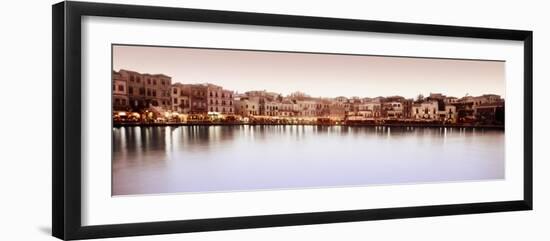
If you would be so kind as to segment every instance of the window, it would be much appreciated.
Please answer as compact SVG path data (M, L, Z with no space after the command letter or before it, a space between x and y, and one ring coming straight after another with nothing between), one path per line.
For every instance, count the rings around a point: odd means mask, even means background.
M116 91L116 85L113 84L113 86L112 90L115 91Z
M157 96L156 90L153 90L152 92L152 96Z
M124 86L123 85L119 85L118 88L119 91L124 91Z
M178 103L177 98L174 98L173 101L174 104L177 104Z
M133 88L131 85L128 90L128 92L129 94L133 94Z
M134 82L134 76L132 76L134 75L130 76L130 81L133 82Z
M178 92L177 88L173 88L173 93L175 94L179 93Z
M126 105L126 99L121 99L122 105Z
M137 79L137 83L140 83L141 81L141 77L138 76Z
M147 84L151 84L151 79L149 77L147 80Z
M164 80L161 80L161 85L165 85L165 84Z
M155 85L157 85L157 82L155 78L153 81L154 86Z

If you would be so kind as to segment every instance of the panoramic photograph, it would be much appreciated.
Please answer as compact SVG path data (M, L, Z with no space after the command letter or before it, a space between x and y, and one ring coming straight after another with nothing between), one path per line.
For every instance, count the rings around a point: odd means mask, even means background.
M421 184L505 179L505 62L500 60L452 59L405 56L390 56L233 49L128 45L114 44L112 48L112 196L182 193L231 192L386 185Z

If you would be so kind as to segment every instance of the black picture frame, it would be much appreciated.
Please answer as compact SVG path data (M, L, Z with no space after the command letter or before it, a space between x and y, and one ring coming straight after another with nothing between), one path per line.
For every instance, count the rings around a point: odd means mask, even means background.
M52 127L52 190L52 235L61 239L81 239L160 234L298 225L420 217L510 211L531 210L533 206L532 177L532 111L533 35L532 31L498 29L360 20L239 12L112 4L81 2L61 2L52 6L53 28L52 60L53 64L52 77L53 112ZM524 41L524 140L523 164L524 168L523 199L497 202L469 203L443 205L357 210L237 217L120 224L91 226L82 226L81 221L82 208L81 203L81 110L81 20L82 16L94 16L220 23L336 30L341 30L389 33Z

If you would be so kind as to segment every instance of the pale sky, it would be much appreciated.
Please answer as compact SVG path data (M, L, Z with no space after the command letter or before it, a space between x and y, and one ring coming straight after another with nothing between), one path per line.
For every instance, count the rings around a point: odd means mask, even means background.
M463 60L368 56L356 56L332 54L317 54L237 50L133 46L114 45L113 50L113 70L124 69L153 74L164 74L172 77L172 83L212 83L240 93L251 90L266 90L286 95L298 90L314 97L358 96L369 97L399 95L409 98L415 98L418 94L441 93L451 96L460 97L466 95L497 94L505 97L505 61Z

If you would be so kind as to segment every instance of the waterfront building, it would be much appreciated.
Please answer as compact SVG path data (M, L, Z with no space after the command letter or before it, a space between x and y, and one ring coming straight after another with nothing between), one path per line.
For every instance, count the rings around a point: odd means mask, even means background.
M403 116L403 105L401 102L397 101L393 101L389 102L386 102L382 103L382 115L384 118L391 119L395 119L402 118Z
M298 107L298 115L302 117L312 117L316 116L316 102L317 101L309 99L311 100L296 100L296 103Z
M381 116L381 104L380 102L371 100L372 101L362 103L360 110L366 118L380 118Z
M113 73L113 78L118 78L118 80L126 82L128 101L129 108L135 111L139 111L143 109L147 109L152 107L156 107L162 109L167 110L171 109L171 77L161 74L150 74L144 73L144 74L132 71L122 69L119 71Z
M317 99L316 100L316 116L321 117L329 117L330 115L330 107L332 103L332 102L330 99L326 98L319 98Z
M245 92L245 96L251 98L258 101L259 107L257 115L266 116L273 116L277 112L279 107L277 103L281 102L282 98L280 94L273 92L269 92L265 90L256 90L252 91Z
M207 96L208 90L207 86L203 84L190 84L185 86L190 89L189 90L190 110L189 114L203 115L207 114L208 110L207 100L208 100Z
M334 102L330 104L329 109L329 117L332 119L338 120L342 120L346 117L346 113L345 109L344 104L343 104L339 102Z
M281 104L281 103L277 101L265 100L263 104L264 104L264 107L262 109L263 111L263 115L270 116L279 116L279 111Z
M207 94L208 92L207 98L208 112L214 112L224 114L228 114L230 115L234 113L233 98L233 91L228 90L224 89L220 86L215 85L211 84L206 84Z
M499 95L491 94L486 94L479 96L466 96L459 99L454 105L457 106L458 116L458 120L481 121L485 122L496 121L504 121L504 101ZM498 114L498 118L496 117Z
M234 100L234 106L237 114L240 115L244 117L255 116L259 116L260 114L260 104L259 102L260 98L258 97L240 97Z
M280 104L279 111L278 111L280 116L287 117L296 116L297 114L297 110L298 108L295 102L294 102L289 98L283 98L283 99Z
M412 107L414 102L413 99L404 99L401 103L403 107L403 109L402 118L407 119L413 118L412 117Z
M494 101L496 102L482 103L474 107L475 117L478 123L487 124L504 124L505 119L504 110L504 101Z
M485 95L478 96L473 98L474 103L474 107L477 106L484 104L493 104L502 102L502 100L500 96L499 95L489 94L483 94Z
M354 101L352 111L347 112L347 119L352 120L370 120L381 117L381 103L376 101L362 99L363 100Z
M412 108L412 118L415 119L433 120L437 120L438 118L438 102L436 101L421 101L423 102L419 102L413 103Z
M127 90L127 83L126 79L122 78L121 74L117 72L113 71L112 95L113 110L118 111L125 111L129 109L129 100Z
M403 103L405 100L405 98L401 96L388 96L390 97L378 98L377 99L381 105L381 116L382 118L391 119L395 119L402 118L404 115L404 108Z
M184 114L188 114L191 112L190 89L188 86L180 83L176 83L172 85L171 97L172 99L172 110L179 113Z
M457 115L456 106L452 105L445 105L444 108L444 110L439 110L438 112L439 116L439 120L441 121L453 123L456 123L457 119Z

